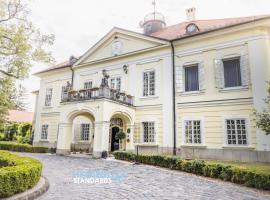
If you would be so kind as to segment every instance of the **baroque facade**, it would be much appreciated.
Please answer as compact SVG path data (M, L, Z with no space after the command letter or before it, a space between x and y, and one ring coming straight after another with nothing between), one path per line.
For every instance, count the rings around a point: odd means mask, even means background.
M252 113L254 109L262 110L265 105L263 100L267 94L267 81L270 81L270 16L262 16L208 20L195 20L192 16L192 8L188 13L188 20L179 24L166 27L163 16L156 12L146 17L143 25L144 29L144 34L134 32L118 28L114 28L84 54L78 58L72 57L67 61L35 74L40 78L40 89L37 95L34 141L34 145L42 145L57 149L57 153L66 154L72 151L85 151L93 153L93 157L100 157L103 151L109 152L120 149L147 153L170 154L175 153L187 158L222 159L246 161L261 161L270 162L270 137L255 127ZM126 138L120 142L115 137L116 133L121 131L126 133Z

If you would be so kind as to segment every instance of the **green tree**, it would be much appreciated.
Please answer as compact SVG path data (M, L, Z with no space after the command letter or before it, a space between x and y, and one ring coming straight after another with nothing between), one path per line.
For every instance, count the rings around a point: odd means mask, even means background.
M261 129L262 130L267 134L265 135L270 135L270 84L269 82L268 91L268 95L266 99L265 100L266 104L266 108L261 112L257 111L255 111L255 120L257 128Z
M17 79L22 80L28 76L29 71L33 64L37 62L52 63L54 60L50 52L47 50L49 46L53 45L54 39L54 35L47 35L41 34L40 30L34 27L34 26L29 18L29 9L27 5L29 1L13 0L0 0L0 94L1 98L0 105L0 123L4 121L8 109L15 108L18 98L14 98L18 95L14 92L15 82Z

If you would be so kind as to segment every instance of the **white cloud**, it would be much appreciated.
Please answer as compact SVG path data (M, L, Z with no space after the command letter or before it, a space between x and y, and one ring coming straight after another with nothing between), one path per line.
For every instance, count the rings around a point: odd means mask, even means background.
M36 0L31 2L30 6L31 10L31 17L35 25L40 28L43 32L55 34L56 38L52 52L57 61L61 62L69 58L70 55L81 55L113 27L116 26L135 31L140 31L139 23L147 13L152 12L153 8L151 3L153 0L69 0ZM157 4L157 10L165 15L167 24L171 25L185 20L185 9L195 6L197 19L221 18L245 16L264 14L270 14L270 0L156 0ZM24 81L24 85L31 91L39 88L39 80L30 75L30 78ZM47 67L43 65L37 65L30 71L34 72L39 71ZM34 98L29 98L30 105L28 110L33 110L34 106Z

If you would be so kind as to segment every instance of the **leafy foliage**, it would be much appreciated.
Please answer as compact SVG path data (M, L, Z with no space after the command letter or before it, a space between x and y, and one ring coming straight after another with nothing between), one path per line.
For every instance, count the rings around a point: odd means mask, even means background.
M22 97L25 92L25 89L19 86L15 85L16 80L22 80L27 77L30 69L35 62L52 63L54 60L50 53L47 49L54 43L54 35L47 35L41 34L40 30L35 27L29 19L29 10L27 6L28 1L14 0L0 0L0 94L1 98L0 105L0 124L3 124L6 120L7 111L10 109L24 109Z
M174 156L150 155L137 155L133 153L129 152L119 151L113 152L116 159L130 161L136 161L141 163L153 165L182 171L208 177L217 178L226 181L234 182L235 183L242 184L249 187L254 187L260 189L270 190L270 174L241 167L237 166L232 166L228 164L214 163L209 163L205 161L201 160L187 160Z
M13 142L10 142L0 141L0 150L5 150L18 152L22 152L39 153L46 153L48 152L48 148L46 147L37 146L33 146L28 144L21 144Z
M268 96L265 100L265 101L267 105L265 109L261 112L257 111L254 112L255 118L256 126L266 133L266 135L270 135L270 84L269 82L268 92Z
M38 160L30 158L23 157L4 151L0 151L0 198L5 197L7 197L17 193L22 192L36 185L40 178L42 169L42 165Z
M126 134L124 132L120 131L121 132L117 132L115 136L116 141L117 140L121 140L126 138Z

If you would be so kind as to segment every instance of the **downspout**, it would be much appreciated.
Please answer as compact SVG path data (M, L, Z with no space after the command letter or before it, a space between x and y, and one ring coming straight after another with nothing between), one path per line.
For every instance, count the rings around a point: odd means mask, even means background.
M173 43L173 41L170 41L171 49L172 54L171 52L172 64L172 74L173 78L172 76L173 88L172 86L173 92L173 155L176 155L176 108L175 101L176 103L175 98L176 98L175 89L175 51Z

